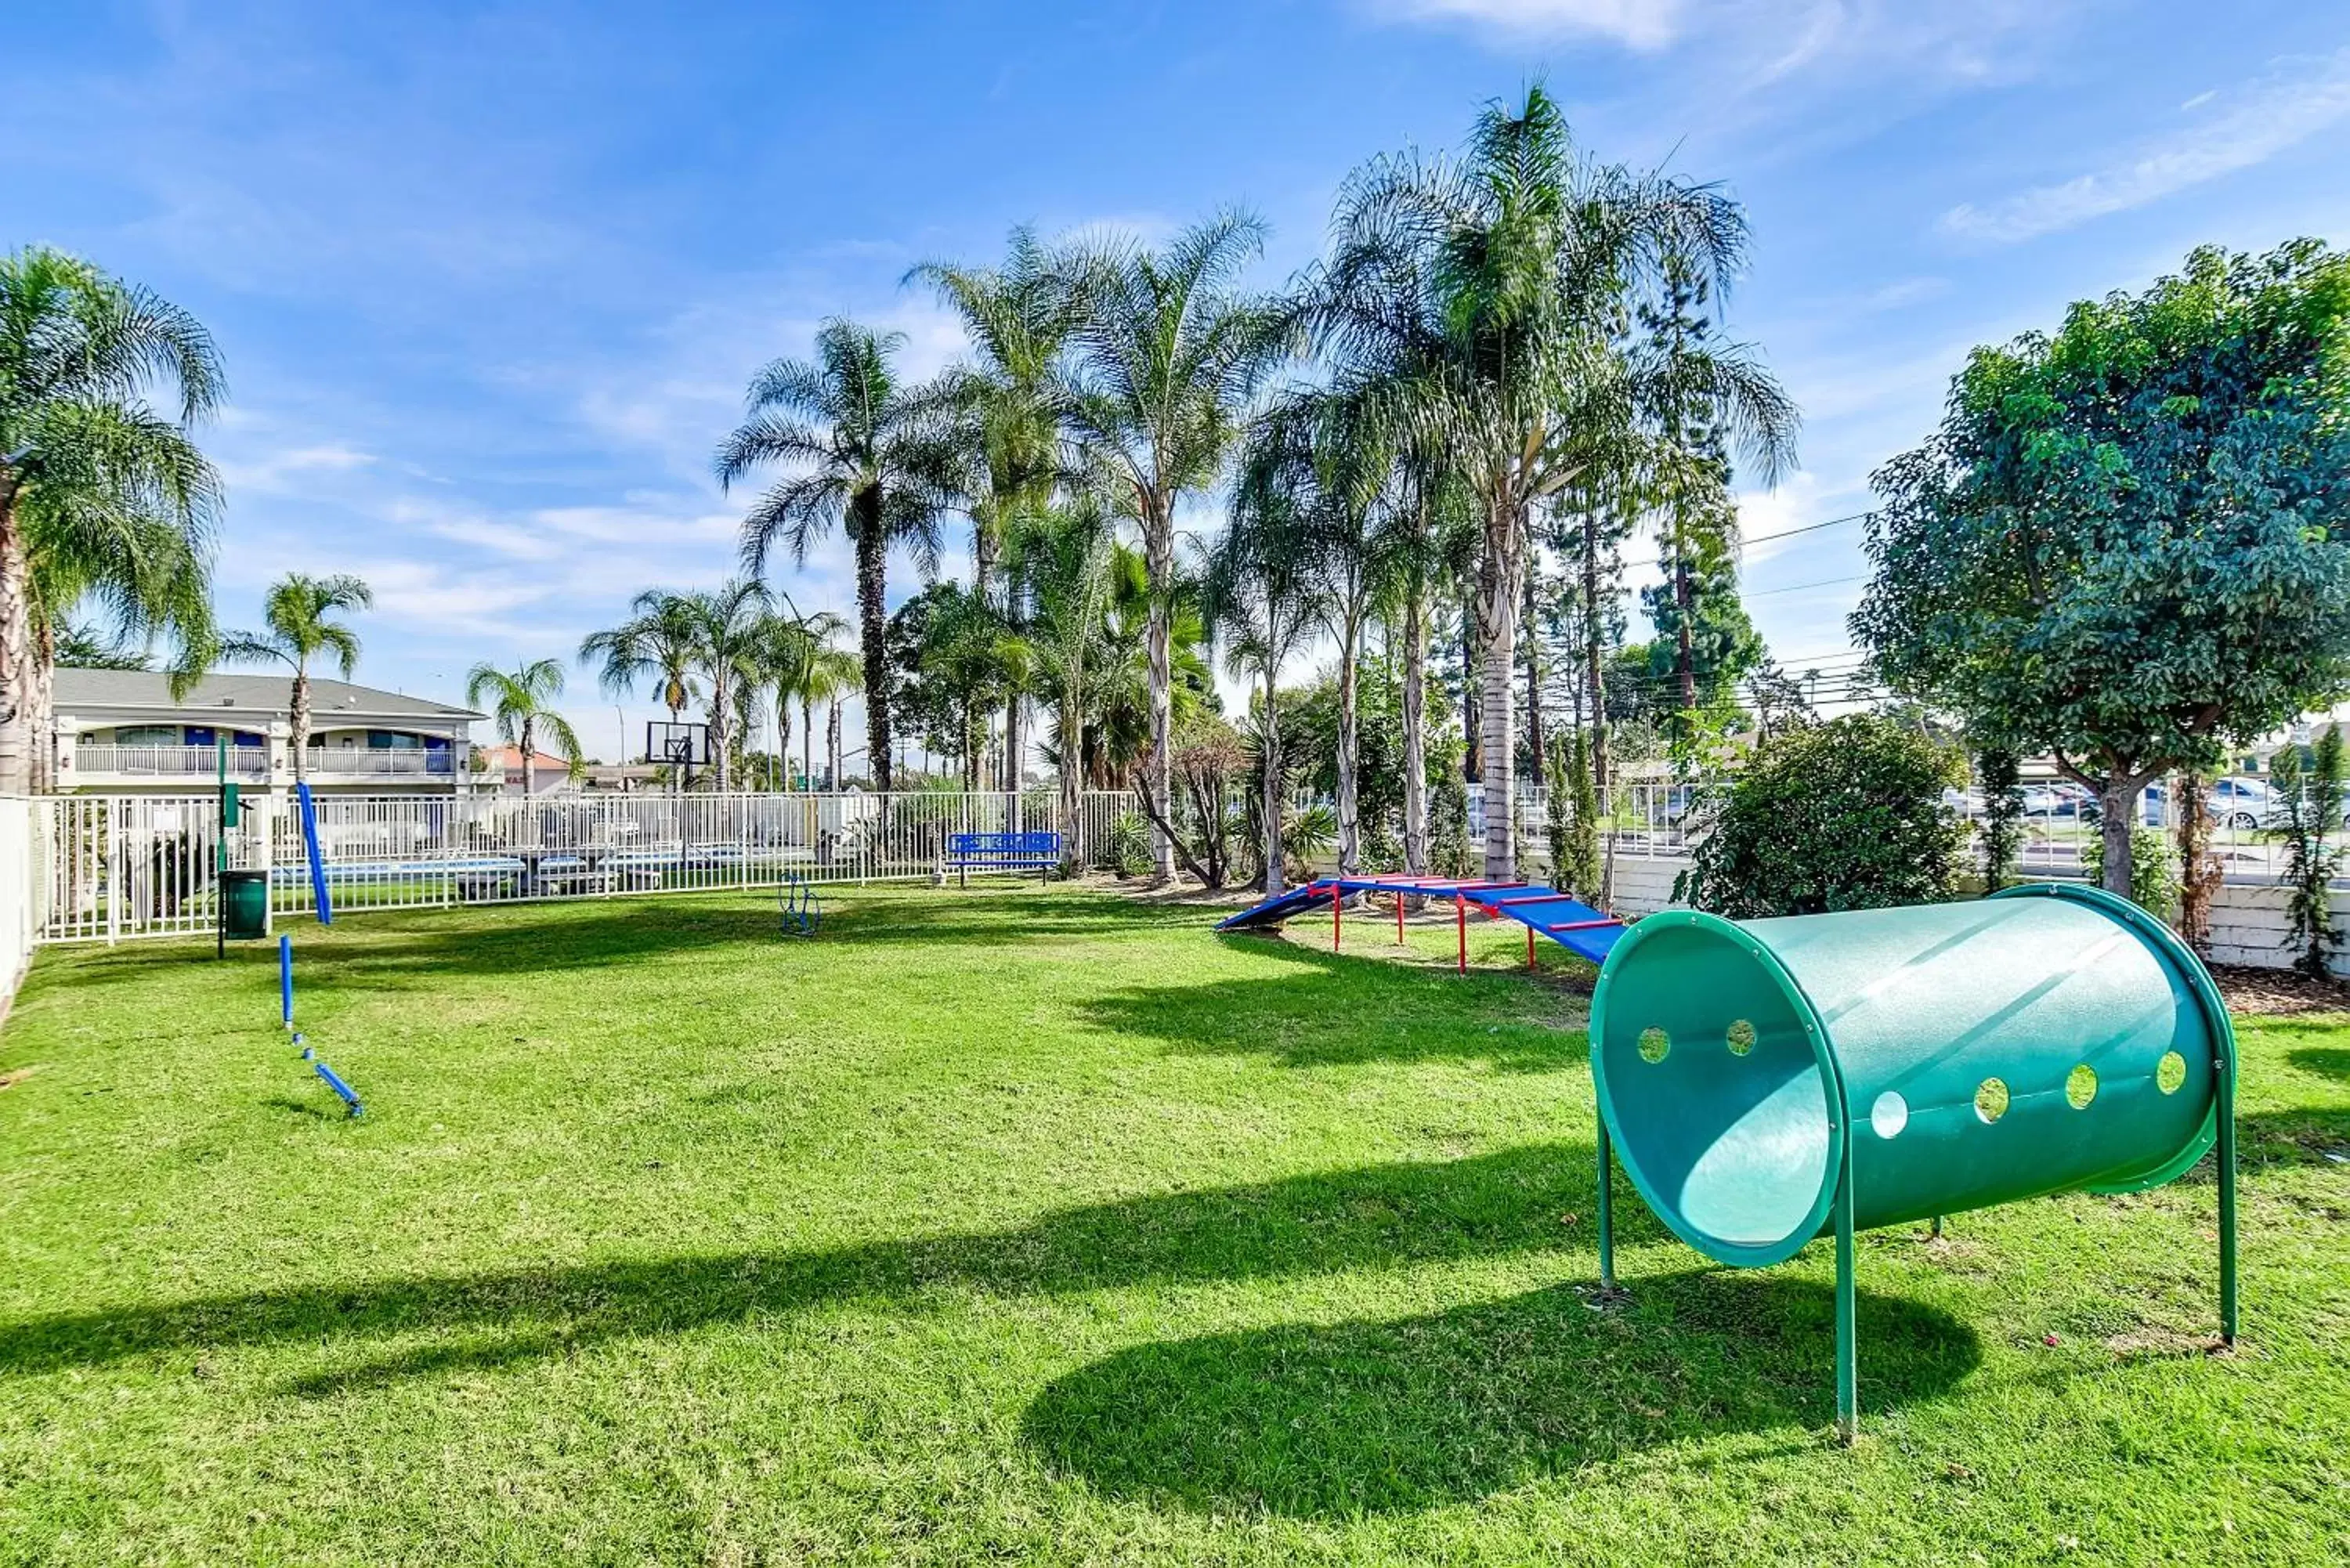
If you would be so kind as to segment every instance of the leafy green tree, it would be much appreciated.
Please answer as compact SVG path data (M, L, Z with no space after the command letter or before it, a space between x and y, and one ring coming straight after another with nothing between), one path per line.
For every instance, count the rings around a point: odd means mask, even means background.
M335 615L372 606L371 592L361 579L345 574L315 578L299 573L286 575L272 587L264 603L264 631L230 633L220 646L220 658L230 662L283 662L292 672L290 701L292 735L296 779L306 774L311 720L310 670L313 660L328 655L345 680L352 676L361 647L355 632Z
M863 658L868 770L881 791L892 785L886 564L891 547L908 548L926 572L935 568L940 545L940 518L965 480L970 441L952 385L905 386L891 362L904 343L903 334L879 334L836 317L817 332L814 362L777 358L750 384L750 418L721 444L713 467L726 489L757 469L778 464L787 471L752 505L742 524L743 560L754 578L764 572L769 553L780 544L800 563L813 542L837 527L845 530L854 551Z
M220 493L216 476L187 432L216 406L224 389L221 364L209 335L187 312L67 254L36 245L0 256L0 794L25 793L39 781L34 738L48 730L56 638L68 618L94 598L132 636L162 629L177 639L174 682L184 690L211 658L210 544ZM178 403L175 418L156 412L144 399L161 389Z
M539 737L544 733L565 761L569 777L577 778L582 771L584 750L568 721L553 704L564 691L565 676L560 662L546 658L508 672L482 662L468 671L466 699L473 707L488 703L494 725L502 741L517 747L522 761L525 798L535 795Z
M912 657L915 691L910 709L936 716L935 736L946 742L937 748L961 759L965 790L976 790L983 740L983 715L1022 685L1028 663L1026 648L1010 631L998 609L977 591L946 581L934 586L922 596L925 610Z
M1230 211L1185 230L1159 252L1121 239L1103 243L1070 259L1069 275L1078 319L1055 401L1061 419L1090 457L1117 474L1120 508L1139 522L1150 591L1147 643L1150 787L1162 803L1170 797L1176 686L1173 587L1178 579L1176 514L1180 502L1214 485L1239 431L1243 407L1263 370L1284 342L1285 313L1238 288L1240 274L1261 252L1265 227L1253 216ZM1155 848L1154 880L1164 884L1174 876L1174 843L1162 829Z
M1940 805L1940 792L1963 777L1960 758L1907 728L1876 715L1854 714L1787 734L1757 757L1725 794L1705 805L1690 868L1677 880L1676 898L1735 919L1894 906L1949 899L1956 888L1966 832Z
M1642 589L1642 601L1659 635L1648 647L1648 671L1652 691L1669 689L1672 708L1683 712L1731 697L1739 684L1764 662L1767 651L1739 596L1736 565L1727 556L1708 553L1682 562L1667 582ZM1652 697L1652 706L1665 706Z
M2014 752L1998 745L1981 749L1976 759L1976 783L1983 801L1984 810L1979 835L1984 893L1997 892L2012 879L2022 843L2023 802L2019 784L2019 759Z
M1875 575L1851 625L1887 682L2024 750L2043 750L2100 798L2106 887L2128 893L2130 827L2139 791L2162 773L2210 764L2221 742L2245 742L2350 690L2350 259L2303 240L2257 258L2206 248L2143 293L2074 305L2059 332L1976 351L1954 383L1942 427L1924 446L1883 466L1873 478L1885 504L1867 528Z
M777 738L774 787L785 788L789 771L793 704L799 703L803 723L804 772L813 745L808 736L815 686L819 683L818 667L834 652L829 641L847 627L844 619L828 610L802 615L785 595L782 607L763 614L751 632L746 658L750 678L744 683L745 691L764 691L773 700Z
M2329 725L2317 738L2305 762L2300 746L2284 746L2272 760L2272 784L2279 802L2278 834L2285 846L2289 935L2284 946L2299 949L2293 967L2314 979L2328 978L2332 958L2344 946L2344 934L2334 920L2333 884L2341 872L2345 857L2341 844L2328 842L2342 824L2345 795L2345 746L2339 726Z
M1547 794L1552 873L1560 888L1594 903L1603 898L1600 811L1586 731L1577 728L1570 737L1554 741Z

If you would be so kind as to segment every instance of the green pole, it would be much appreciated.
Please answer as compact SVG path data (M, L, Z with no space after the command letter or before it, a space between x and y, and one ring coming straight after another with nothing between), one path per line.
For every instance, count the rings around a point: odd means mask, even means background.
M1613 1293L1617 1287L1614 1270L1612 1224L1612 1153L1610 1137L1604 1117L1594 1109L1596 1126L1597 1175L1596 1222L1600 1286L1603 1293Z
M2238 1329L2238 1270L2236 1130L2234 1125L2234 1077L2231 1050L2219 1053L2217 1081L2218 1155L2221 1339L2226 1345L2234 1345Z
M217 780L219 797L215 853L215 908L216 959L224 959L225 902L225 871L227 867L226 835L228 820L227 740L216 736Z
M1839 1171L1835 1190L1836 1331L1837 1432L1840 1442L1849 1447L1857 1438L1856 1344L1856 1304L1854 1207L1848 1141L1840 1128L1837 1138Z

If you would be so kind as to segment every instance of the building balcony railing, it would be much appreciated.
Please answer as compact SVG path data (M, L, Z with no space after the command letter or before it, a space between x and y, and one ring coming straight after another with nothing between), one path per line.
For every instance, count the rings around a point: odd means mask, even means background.
M70 781L80 784L165 779L194 784L218 777L221 755L214 747L181 745L123 745L78 743L70 750ZM437 750L320 747L310 750L304 776L320 782L413 779L423 781L453 781L466 776L467 753L454 747ZM265 746L236 746L228 750L228 776L244 784L271 780L271 750ZM475 774L475 781L496 784L498 779Z
M220 762L219 751L211 746L78 744L73 751L73 765L77 774L142 778L169 777L194 780L217 776ZM240 781L267 778L270 754L265 747L238 746L228 750L228 776Z

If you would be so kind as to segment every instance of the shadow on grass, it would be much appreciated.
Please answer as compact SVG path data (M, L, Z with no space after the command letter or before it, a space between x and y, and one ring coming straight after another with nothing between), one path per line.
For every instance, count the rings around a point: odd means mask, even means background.
M1594 1153L1586 1143L1523 1146L1461 1161L1394 1163L1234 1188L1158 1195L1061 1211L1009 1231L874 1242L824 1251L673 1256L336 1284L65 1314L0 1324L0 1375L43 1373L176 1351L304 1340L321 1341L348 1361L296 1386L299 1393L475 1366L499 1366L611 1337L679 1333L853 1301L918 1308L928 1293L960 1291L1045 1294L1144 1284L1315 1274L1357 1267L1583 1249L1590 1226L1566 1227L1561 1216L1592 1209ZM370 1356L367 1342L424 1331L440 1335L434 1343ZM1655 1233L1646 1216L1624 1205L1627 1237Z
M1081 1015L1105 1030L1155 1038L1191 1054L1263 1054L1294 1068L1458 1058L1486 1059L1507 1071L1554 1072L1586 1060L1588 1036L1583 1030L1551 1027L1516 1012L1532 998L1569 1009L1578 1004L1567 997L1528 992L1520 977L1501 973L1460 980L1416 969L1264 943L1295 966L1286 973L1178 985L1136 985L1115 990L1081 1005ZM1473 1001L1491 1002L1490 1014Z
M1768 1432L1821 1428L1833 1420L1834 1297L1830 1286L1783 1276L1693 1272L1631 1281L1632 1303L1619 1313L1596 1314L1566 1286L1403 1320L1282 1326L1136 1346L1059 1378L1025 1412L1023 1434L1053 1468L1107 1494L1225 1511L1255 1508L1307 1518L1413 1511L1475 1498L1682 1439L1724 1431ZM1942 1311L1863 1292L1860 1298L1861 1382L1867 1408L1905 1406L1945 1395L1981 1360L1977 1336Z
M2295 1068L2350 1084L2350 1047L2302 1047L2288 1051L2286 1060Z
M2338 1169L2344 1166L2342 1156L2350 1155L2350 1106L2323 1108L2304 1106L2238 1116L2239 1161L2249 1168L2262 1165L2324 1165ZM2208 1159L2197 1168L2198 1178L2209 1177L2210 1163Z
M735 947L800 945L806 940L783 931L773 888L599 901L376 911L354 917L357 922L297 942L297 972L344 984L396 988L441 976L548 971L618 965ZM1010 888L983 891L915 889L878 898L851 887L831 891L815 943L844 947L970 943L996 948L1090 938L1210 928L1209 911L1143 903L1114 893ZM196 952L187 944L154 944L83 954L36 972L33 988L80 989L151 977L159 961L188 961ZM275 969L276 948L231 949L231 958Z

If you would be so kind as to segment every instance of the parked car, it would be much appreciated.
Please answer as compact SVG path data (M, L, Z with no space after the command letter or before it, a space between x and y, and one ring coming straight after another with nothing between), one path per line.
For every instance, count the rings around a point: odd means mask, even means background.
M2028 817L2064 820L2078 820L2094 814L2095 804L2095 796L2082 785L2069 781L2060 781L2052 784L2029 786L2023 789L2023 815Z

